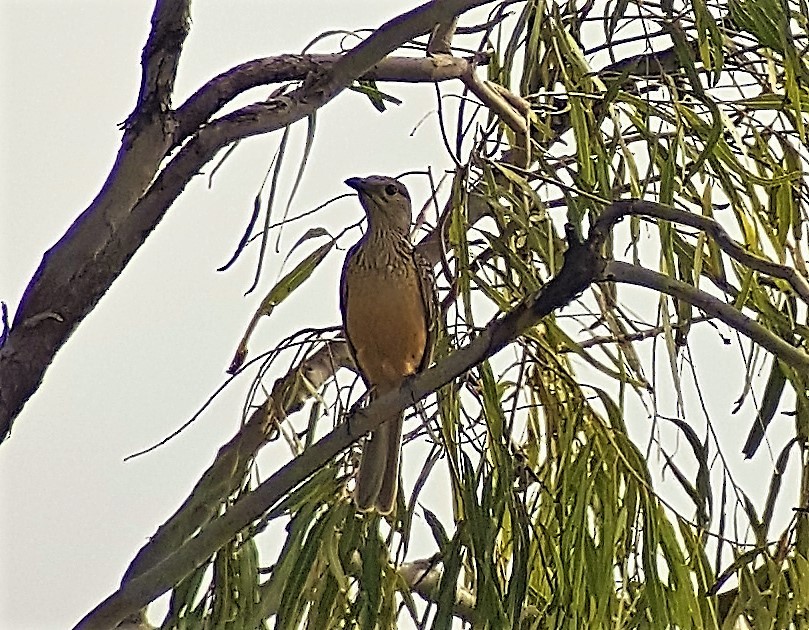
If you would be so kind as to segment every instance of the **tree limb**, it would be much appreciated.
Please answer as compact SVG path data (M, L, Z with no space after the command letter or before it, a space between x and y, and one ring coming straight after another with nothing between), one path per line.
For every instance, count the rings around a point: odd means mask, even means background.
M301 81L315 73L319 74L330 71L342 54L328 54L286 55L252 60L236 66L213 78L190 97L176 111L175 145L179 145L220 109L238 95L252 88L284 82ZM419 83L426 82L438 82L461 78L469 69L487 61L485 54L467 58L449 57L440 58L388 57L381 60L363 75L363 79L385 82Z
M113 167L101 190L88 208L82 212L57 243L45 253L39 267L27 286L0 354L0 441L9 434L13 420L39 385L56 352L95 305L141 243L120 243L116 232L126 222L132 208L152 181L157 168L170 146L168 109L179 57L188 29L189 2L157 1L152 18L152 29L142 55L142 80L136 108L127 120L121 145Z
M585 243L578 243L571 228L568 232L569 245L561 271L534 296L492 322L468 345L454 352L432 368L414 377L398 390L375 399L367 408L357 410L350 418L285 465L252 491L242 496L224 513L209 521L197 534L153 566L127 580L118 591L102 602L79 623L77 629L86 630L112 627L127 615L147 605L203 563L237 533L258 518L295 487L344 449L377 426L383 419L401 411L493 355L543 317L566 304L590 285L603 271L603 262L598 254L603 241L598 234Z
M610 230L614 224L627 215L648 216L692 227L707 233L726 254L748 268L786 281L805 303L809 304L809 282L797 272L794 268L776 263L752 253L746 248L738 244L717 221L709 217L675 209L669 206L645 200L624 200L612 203L599 217L596 224L598 230Z
M141 82L136 107L127 121L127 125L138 125L151 122L155 118L163 118L171 109L171 103L176 75L182 49L189 32L190 16L190 0L175 1L169 0L158 0L151 19L152 29L142 52L141 64L142 68Z
M174 120L167 108L177 62L187 28L188 2L176 3L159 0L154 11L152 29L144 51L144 74L137 108L129 118L116 161L99 195L47 253L28 284L0 354L0 440L8 437L13 420L39 386L50 362L85 317L89 314L189 182L220 149L242 138L279 129L306 117L330 101L392 51L413 38L430 32L435 24L494 0L434 0L390 21L334 62L329 71L310 74L302 86L286 95L240 109L198 130L157 177L158 169L176 141ZM182 133L192 133L184 127Z
M601 281L619 282L647 287L680 299L698 308L710 316L717 318L757 343L786 363L798 369L809 370L809 355L788 343L757 322L749 318L733 306L691 285L654 271L619 261L609 261L604 269Z

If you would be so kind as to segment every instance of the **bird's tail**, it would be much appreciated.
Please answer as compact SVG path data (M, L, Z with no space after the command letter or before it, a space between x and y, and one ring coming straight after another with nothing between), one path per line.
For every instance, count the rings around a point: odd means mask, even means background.
M395 504L398 484L403 415L400 414L380 424L364 443L361 459L356 481L355 498L358 509L362 511L375 510L384 515L392 512Z

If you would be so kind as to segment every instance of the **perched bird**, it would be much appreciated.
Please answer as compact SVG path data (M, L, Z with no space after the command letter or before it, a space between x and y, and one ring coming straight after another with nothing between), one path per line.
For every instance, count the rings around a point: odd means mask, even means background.
M348 252L342 271L340 297L344 331L354 360L372 396L379 396L398 388L407 377L425 369L431 361L437 326L435 288L431 265L415 251L410 241L411 201L406 187L396 179L380 176L371 176L366 178L349 178L345 183L356 190L367 217L367 229L361 238ZM397 490L403 416L399 414L384 421L365 441L356 480L355 501L361 511L375 510L384 515L393 511Z

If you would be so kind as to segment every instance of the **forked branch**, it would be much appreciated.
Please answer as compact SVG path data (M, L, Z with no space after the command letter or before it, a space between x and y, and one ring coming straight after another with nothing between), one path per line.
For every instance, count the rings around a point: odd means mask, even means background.
M188 27L188 2L160 1L156 5L152 20L152 29L143 53L143 73L137 106L128 119L116 161L100 193L47 253L28 284L0 352L0 441L9 435L13 421L36 390L55 355L114 282L187 185L221 149L242 138L278 130L307 117L341 93L364 74L373 71L383 58L411 39L431 32L434 24L451 22L460 13L495 0L434 0L389 21L354 48L332 61L302 61L298 70L306 74L301 86L289 93L242 108L214 121L207 120L232 97L272 76L274 63L260 60L212 80L177 111L170 110L175 73ZM402 80L413 80L420 76L443 76L436 66L447 60L434 62L415 59ZM389 74L392 65L381 64L375 71ZM454 71L465 72L469 61L460 61ZM181 143L183 147L163 166L169 153Z

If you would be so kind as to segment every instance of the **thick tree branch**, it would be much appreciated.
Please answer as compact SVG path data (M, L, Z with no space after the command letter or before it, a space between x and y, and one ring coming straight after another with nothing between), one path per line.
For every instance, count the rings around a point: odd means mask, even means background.
M435 24L494 0L434 0L388 22L333 64L330 71L310 75L303 85L289 94L239 110L205 127L193 136L155 180L160 165L176 140L169 111L164 113L187 23L187 3L157 2L152 30L144 52L144 75L139 102L142 107L129 118L118 157L101 192L45 256L26 290L0 353L0 439L7 437L14 419L37 388L54 356L115 280L188 183L220 149L241 138L277 130L306 117L330 101L388 54L409 40L430 32ZM173 54L164 49L170 44L176 47Z
M493 355L542 318L571 301L602 274L603 262L598 254L603 241L598 234L586 243L579 243L569 230L569 246L561 272L539 291L537 295L491 323L468 345L453 353L434 367L415 377L399 390L376 399L371 405L354 413L349 422L345 422L280 469L253 491L243 496L223 514L211 520L196 535L145 572L133 576L117 591L84 618L77 627L86 630L112 627L121 619L151 602L204 562L239 531L258 518L291 490L340 452L378 425L381 420L401 411Z
M177 109L175 117L177 124L175 135L175 145L183 142L224 105L243 92L252 88L282 82L301 81L315 73L329 72L342 54L287 55L258 59L243 63L217 76L202 87ZM470 58L446 57L441 58L389 57L381 60L363 75L363 79L385 82L398 82L411 83L438 82L460 78L471 69L488 60L484 55Z
M353 80L367 72L381 59L392 51L411 39L431 32L436 24L450 22L463 13L476 7L492 3L493 0L437 0L420 6L385 23L371 35L339 60L324 87L334 89L349 85Z
M183 45L189 33L190 13L190 0L158 0L151 19L152 29L142 52L142 72L141 83L136 107L127 122L128 126L149 123L156 118L162 119L171 109L171 102L177 70Z
M188 30L188 2L159 1L156 5L152 19L153 27L143 52L141 88L136 108L129 117L115 163L102 189L88 208L82 212L58 242L46 253L26 289L0 353L0 441L9 434L13 420L39 385L56 352L95 305L143 240L137 243L121 243L115 232L127 221L132 208L152 181L157 168L170 146L170 119L167 114L180 52Z

